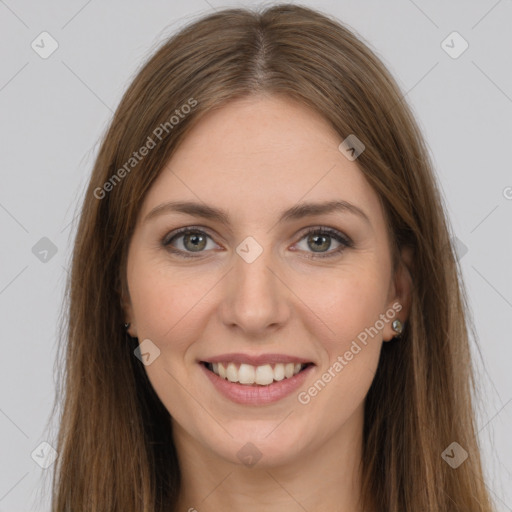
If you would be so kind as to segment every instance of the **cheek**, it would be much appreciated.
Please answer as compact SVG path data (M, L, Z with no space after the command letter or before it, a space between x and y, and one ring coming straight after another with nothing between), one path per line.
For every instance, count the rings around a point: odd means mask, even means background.
M380 315L385 312L388 288L389 276L377 266L367 266L359 270L353 268L314 285L315 292L309 295L308 304L318 317L318 322L322 322L329 328L322 331L327 333L326 347L331 359L349 348L353 340L358 338L364 341L364 333L372 332L373 336L368 335L368 339L372 338L379 342L381 338L380 332L376 336L374 329ZM382 327L380 321L376 327L380 331Z
M382 341L382 321L379 316L385 312L387 293L387 282L384 275L368 272L342 277L338 286L329 288L325 293L316 295L316 311L324 324L329 326L328 335L320 340L325 357L314 380L309 387L302 389L297 397L298 402L304 406L304 413L321 419L326 434L334 431L350 417L361 406L373 380L378 365Z
M210 275L202 274L200 279L194 277L190 272L164 266L161 262L154 262L150 258L134 255L128 274L128 279L134 319L137 329L139 340L148 338L154 341L163 352L184 350L186 343L179 340L190 340L196 330L201 329L200 319L204 314L204 309L208 303L208 292L215 286L215 279Z

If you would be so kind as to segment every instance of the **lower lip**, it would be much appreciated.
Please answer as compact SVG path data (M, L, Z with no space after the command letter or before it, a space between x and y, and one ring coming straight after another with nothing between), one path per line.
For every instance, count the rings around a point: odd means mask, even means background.
M223 395L232 401L240 404L253 405L262 405L278 401L296 391L303 383L313 369L315 365L310 365L300 372L292 377L281 380L268 385L260 386L245 385L237 383L233 383L219 376L206 368L204 364L200 363L201 367L217 390Z

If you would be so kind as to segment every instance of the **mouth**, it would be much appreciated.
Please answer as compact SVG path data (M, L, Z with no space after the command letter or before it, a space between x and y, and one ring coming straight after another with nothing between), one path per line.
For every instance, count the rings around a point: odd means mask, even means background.
M291 379L315 364L311 362L305 363L296 363L292 362L284 363L269 363L257 366L241 362L234 362L230 361L216 362L201 361L201 363L206 369L219 377L232 383L255 387L269 386L277 382L283 381Z

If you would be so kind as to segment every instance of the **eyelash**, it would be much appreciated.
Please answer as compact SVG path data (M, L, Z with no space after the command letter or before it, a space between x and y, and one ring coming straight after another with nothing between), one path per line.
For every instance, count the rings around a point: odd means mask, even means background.
M299 241L312 234L321 235L326 235L336 240L341 244L339 248L327 253L317 253L312 256L305 256L306 258L313 259L321 259L334 257L338 255L348 248L352 248L354 244L351 239L334 229L325 227L316 227L309 230L303 234ZM163 238L161 243L167 250L184 258L196 258L200 257L200 253L195 257L184 251L173 248L170 244L176 239L185 234L197 233L206 235L207 237L212 238L208 233L201 229L193 226L178 229L168 234Z

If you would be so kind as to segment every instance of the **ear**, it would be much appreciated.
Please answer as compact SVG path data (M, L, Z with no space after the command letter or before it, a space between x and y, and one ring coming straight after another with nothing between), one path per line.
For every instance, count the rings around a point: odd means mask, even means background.
M409 316L411 306L412 286L413 286L411 274L412 265L413 265L414 252L412 247L407 246L400 249L399 261L397 267L390 289L390 299L388 305L389 310L395 313L394 317L388 322L387 322L383 331L383 337L384 341L391 341L397 334L392 327L392 321L398 318L404 325Z

